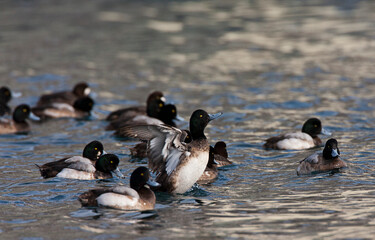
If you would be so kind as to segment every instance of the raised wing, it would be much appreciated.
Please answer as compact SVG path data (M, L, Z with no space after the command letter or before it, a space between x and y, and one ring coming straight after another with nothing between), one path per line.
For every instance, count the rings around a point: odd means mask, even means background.
M148 142L148 157L149 159L148 164L150 169L155 172L161 173L165 170L169 176L180 162L180 158L182 154L188 150L186 144L180 141L186 133L183 133L183 131L177 128L166 125L135 125L133 126L127 126L119 130L121 134L126 136L140 139Z

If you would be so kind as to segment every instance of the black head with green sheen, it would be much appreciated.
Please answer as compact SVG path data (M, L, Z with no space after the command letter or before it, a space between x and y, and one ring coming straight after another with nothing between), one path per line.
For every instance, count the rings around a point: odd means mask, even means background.
M200 139L202 139L200 138L207 139L206 138L204 134L204 130L207 125L210 121L215 119L222 115L222 113L221 112L216 114L208 114L206 111L199 109L195 111L194 111L190 119L190 130L193 140Z
M99 160L98 159L104 152L104 148L102 143L98 141L95 140L86 145L83 151L83 157L87 158L93 161Z

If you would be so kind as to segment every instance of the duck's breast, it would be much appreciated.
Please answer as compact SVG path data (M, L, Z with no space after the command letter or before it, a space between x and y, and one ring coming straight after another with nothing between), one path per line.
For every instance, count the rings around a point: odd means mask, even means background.
M185 161L183 161L177 169L176 176L176 184L175 188L174 193L183 193L190 189L197 181L203 173L207 165L209 156L209 152L207 151L202 151L197 154L193 154L188 157Z

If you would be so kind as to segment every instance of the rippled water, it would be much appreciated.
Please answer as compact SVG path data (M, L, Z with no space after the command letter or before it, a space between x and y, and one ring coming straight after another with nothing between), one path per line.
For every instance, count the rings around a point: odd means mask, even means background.
M61 89L70 89L77 81L88 81L95 92L96 103L93 118L83 121L62 119L41 124L32 123L32 133L26 135L0 135L0 239L155 239L198 238L202 239L283 238L341 238L369 239L375 235L374 121L375 63L375 3L371 1L279 1L275 0L243 1L81 1L3 1L0 5L0 83L24 95L11 101L12 107L24 102L34 105L40 93ZM157 194L156 210L144 212L81 208L76 196L88 189L101 186L111 186L122 181L118 179L106 181L84 181L60 179L43 180L34 164L40 164L82 152L84 145L95 138L102 141L107 152L115 153L121 157L120 167L127 179L122 182L127 185L130 173L145 162L132 162L127 148L137 142L122 142L103 130L106 124L102 119L111 111L120 107L144 103L148 93L156 89L162 90L169 101L176 103L180 115L187 119L195 109L202 108L212 113L222 111L225 115L211 123L205 131L211 143L221 140L228 142L229 155L235 164L222 169L217 181L209 185L202 186L182 195ZM286 131L298 131L306 119L313 116L318 117L338 141L342 157L350 166L342 173L297 177L295 171L298 161L319 149L300 151L266 151L261 148L264 139ZM179 126L187 127L187 121Z

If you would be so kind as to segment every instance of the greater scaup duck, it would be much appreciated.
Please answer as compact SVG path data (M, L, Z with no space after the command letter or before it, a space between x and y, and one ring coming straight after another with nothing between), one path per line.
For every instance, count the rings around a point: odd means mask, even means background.
M232 163L228 158L228 153L226 147L226 143L222 141L218 141L213 148L211 147L210 147L213 154L214 159L217 165L217 167L220 167L232 164Z
M94 163L90 159L78 156L72 157L67 159L63 161L62 160L55 162L45 164L39 167L41 174L44 178L55 177L68 178L72 179L87 180L100 179L104 179L113 178L112 174L114 174L121 178L124 178L118 167L119 159L116 155L112 154L103 154ZM56 172L57 174L53 176Z
M76 84L72 90L73 91L64 91L47 94L41 96L37 103L37 107L48 106L49 106L54 103L65 103L71 105L73 105L76 100L83 97L87 97L90 94L91 90L87 83L83 82L81 82Z
M145 186L147 185L157 187L159 184L151 180L149 170L145 167L139 167L135 169L131 175L130 182L130 187L121 186L117 186L109 188L94 189L84 193L79 196L79 200L83 206L88 207L95 207L99 206L127 210L150 210L154 209L156 198L154 192L149 188Z
M17 106L13 112L13 116L12 119L0 119L0 134L21 133L28 132L30 131L30 127L28 123L26 121L27 118L30 118L34 120L39 120L39 118L32 113L29 106L25 104L20 104L22 105Z
M344 161L340 159L340 152L338 147L338 143L336 139L329 139L326 143L322 153L317 153L313 154L301 161L297 169L297 175L308 174L328 171L335 170L345 167L347 167L347 165Z
M148 164L150 168L157 173L157 177L156 181L161 184L160 190L172 193L183 193L190 189L203 173L207 165L209 157L209 148L210 146L204 133L204 129L210 121L220 116L222 113L211 115L202 109L194 111L190 119L190 130L193 140L189 143L185 143L180 140L185 138L182 135L187 133L177 128L166 125L140 125L128 126L120 129L125 136L137 138L148 142Z
M134 147L130 148L129 147L132 157L137 158L146 158L147 156L147 142L143 142L136 144ZM189 130L184 129L183 131L187 132L186 133L186 137L185 134L181 135L184 139L180 139L181 142L189 143L192 141L191 134Z
M321 134L330 135L330 133L323 128L320 120L316 118L309 118L303 125L301 132L292 133L288 133L278 136L272 137L266 140L264 147L266 149L289 150L297 150L306 149L318 146L320 146L322 143L321 139L316 135Z
M82 155L83 156L76 156L64 158L63 159L47 163L41 166L37 165L40 170L42 177L47 178L55 177L55 176L65 168L69 166L73 161L79 162L81 158L82 160L83 158L82 162L86 163L87 161L86 159L90 160L92 164L96 164L95 163L99 158L102 154L106 154L104 150L103 144L99 141L95 140L86 145L83 150Z
M126 108L120 109L110 113L107 117L106 120L108 121L112 121L120 119L125 120L132 118L138 115L145 115L156 118L161 109L161 107L163 107L166 100L162 92L158 91L153 91L148 97L146 103L146 107L144 106L137 106Z
M40 107L36 107L32 108L32 112L43 120L51 118L69 118L67 117L76 118L82 118L90 116L90 112L94 105L94 101L89 97L83 97L76 100L72 106L66 103L53 103L47 106Z
M0 88L0 116L6 115L6 114L10 115L11 113L11 109L8 105L8 103L11 99L12 98L12 94L9 88L5 86L4 86Z

